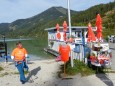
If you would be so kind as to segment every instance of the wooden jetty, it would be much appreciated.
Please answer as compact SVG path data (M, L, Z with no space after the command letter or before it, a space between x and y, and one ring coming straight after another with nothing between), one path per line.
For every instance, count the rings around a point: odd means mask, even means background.
M44 51L49 53L57 57L58 55L59 57L59 52L56 51L52 49L48 48L44 48Z

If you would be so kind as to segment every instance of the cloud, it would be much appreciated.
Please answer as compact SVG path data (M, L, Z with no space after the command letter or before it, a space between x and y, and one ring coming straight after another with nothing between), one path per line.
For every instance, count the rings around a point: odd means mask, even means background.
M67 0L0 0L0 22L11 22L17 19L19 19L28 18L38 14L53 6L62 6L66 8L67 8ZM97 0L99 1L95 0L78 0L80 1L76 0L70 0L70 7L71 9L79 11L82 10L89 8L89 7L94 5L97 4L102 3L106 3L110 1L115 1L113 0Z

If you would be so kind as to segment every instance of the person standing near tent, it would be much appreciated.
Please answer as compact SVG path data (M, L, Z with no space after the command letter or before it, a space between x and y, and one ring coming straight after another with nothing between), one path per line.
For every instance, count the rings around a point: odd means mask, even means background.
M25 67L28 72L28 66L26 64L27 53L26 49L22 47L22 43L21 42L17 42L16 45L17 46L12 52L11 57L14 61L15 62L15 66L16 66L19 72L20 76L20 80L22 83L23 85L26 81L26 79L24 73L24 69Z

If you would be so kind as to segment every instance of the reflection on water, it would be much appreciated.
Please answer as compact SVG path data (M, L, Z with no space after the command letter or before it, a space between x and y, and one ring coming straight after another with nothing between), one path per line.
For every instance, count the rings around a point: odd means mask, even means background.
M43 47L47 47L47 42L43 40L44 41L38 40L19 40L22 42L24 49L25 47L29 55L29 59L32 60L46 59L49 59L49 57L52 57L46 53L45 53L43 49L45 48ZM7 41L7 45L8 55L10 56L12 51L16 46L16 42L18 41ZM1 57L0 59L1 61Z

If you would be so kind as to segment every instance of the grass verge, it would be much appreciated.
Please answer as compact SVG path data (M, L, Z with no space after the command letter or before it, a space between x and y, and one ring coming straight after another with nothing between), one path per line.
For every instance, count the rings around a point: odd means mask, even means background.
M0 74L0 77L2 77L6 75L8 75L8 73L6 72L2 74Z
M78 60L74 60L74 67L71 67L70 61L69 60L66 64L66 68L65 68L67 76L68 75L74 75L80 73L82 77L83 76L87 76L93 74L95 74L95 70L92 69L88 67L85 63ZM64 66L63 64L61 68L61 69L63 73L64 67ZM60 71L60 73L61 73L61 72Z
M0 68L0 71L4 70L1 66Z
M24 73L25 75L29 73L30 72L24 71ZM12 74L19 74L19 72L15 72Z

